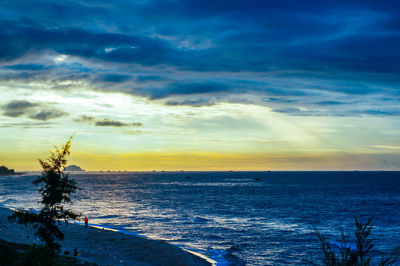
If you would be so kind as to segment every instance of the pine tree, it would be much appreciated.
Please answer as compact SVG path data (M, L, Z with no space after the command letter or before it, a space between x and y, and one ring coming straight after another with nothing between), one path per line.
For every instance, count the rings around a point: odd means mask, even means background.
M76 219L80 216L73 211L64 208L64 203L72 203L71 197L79 188L74 180L69 177L68 173L64 173L63 171L67 164L67 158L70 154L70 150L72 138L72 135L69 140L60 149L55 146L55 152L50 151L51 156L45 160L39 160L42 168L42 174L33 181L33 185L37 186L42 197L40 202L43 206L39 213L35 213L20 209L15 211L9 218L10 221L16 221L21 224L33 224L33 227L37 229L36 235L52 249L59 250L61 246L57 242L57 240L64 240L64 235L57 226L63 220L68 224L69 219Z

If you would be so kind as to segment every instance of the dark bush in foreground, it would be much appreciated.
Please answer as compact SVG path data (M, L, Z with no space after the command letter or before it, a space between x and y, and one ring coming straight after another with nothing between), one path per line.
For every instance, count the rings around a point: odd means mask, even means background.
M58 262L59 258L55 251L44 245L35 245L29 246L29 245L13 243L2 240L0 240L0 265L15 266L29 265L36 266L40 266L63 265Z
M14 243L6 241L0 239L0 266L46 266L53 265L57 266L61 265L78 266L76 265L87 266L96 266L96 264L87 262L81 261L73 257L62 256L58 255L55 251L48 247L44 245L32 245Z
M59 258L59 257L55 252L54 250L45 245L32 245L26 249L24 253L20 256L19 260L17 260L16 265L22 265L43 266L62 265L62 264L58 262Z
M14 262L19 258L19 254L16 250L21 249L21 246L13 246L12 243L7 242L0 239L0 264L1 266L10 265L14 265Z
M371 217L366 223L362 223L359 219L355 218L355 222L356 228L355 233L355 247L351 247L349 239L344 233L342 229L340 229L341 233L341 237L338 242L340 246L336 249L332 248L330 242L316 229L316 233L321 243L321 248L323 255L322 264L329 266L333 266L344 265L348 266L357 265L364 266L371 265L372 257L371 253L375 245L373 240L370 238L373 227L373 220ZM394 265L399 262L400 254L400 247L398 247L390 254L382 257L378 265L384 266L389 265Z

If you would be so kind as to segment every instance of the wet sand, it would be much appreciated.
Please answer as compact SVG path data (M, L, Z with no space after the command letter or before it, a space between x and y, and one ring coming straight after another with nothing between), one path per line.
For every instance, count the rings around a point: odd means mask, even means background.
M59 243L62 245L61 252L68 251L72 254L74 248L77 248L79 253L78 258L85 261L92 262L102 265L204 265L211 265L210 261L192 254L162 240L153 240L140 237L94 227L85 228L83 225L75 224L61 224L60 227L65 236L65 240ZM0 238L12 242L30 244L41 244L42 242L34 235L35 229L30 226L26 227L15 223L10 223L7 218L12 214L11 210L4 208L0 208Z

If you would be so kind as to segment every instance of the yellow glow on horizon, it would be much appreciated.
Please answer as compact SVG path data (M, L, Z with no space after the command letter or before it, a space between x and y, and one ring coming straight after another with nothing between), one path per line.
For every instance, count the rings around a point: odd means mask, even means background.
M230 170L243 171L292 170L290 171L303 170L382 170L381 164L379 159L375 158L373 153L342 153L338 152L324 153L320 153L276 154L239 154L217 153L178 153L158 152L115 154L94 154L82 152L72 154L68 164L75 164L88 171L150 171L154 170L177 171L183 170L188 171L226 171ZM10 167L20 171L41 170L37 158L45 159L48 155L35 153L29 154L5 154L0 152L0 160L5 163ZM400 155L396 154L387 154L387 165L386 170L391 169L396 169L396 161Z
M290 170L364 170L382 170L380 159L373 157L377 154L371 153L348 153L338 152L316 153L279 153L275 154L261 153L249 153L245 154L233 153L202 152L182 153L155 152L141 153L113 154L94 155L83 153L74 154L70 164L77 164L88 170L135 171L149 171L156 170L177 171L181 170L190 171L226 171L230 170L245 171ZM389 153L386 158L387 168L398 169L397 162L399 155Z

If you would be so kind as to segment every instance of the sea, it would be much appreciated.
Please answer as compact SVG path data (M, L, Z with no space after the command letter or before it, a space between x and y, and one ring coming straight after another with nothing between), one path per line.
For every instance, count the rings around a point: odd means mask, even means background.
M322 258L321 245L315 232L316 228L329 240L334 248L340 236L341 228L349 238L354 240L355 217L364 221L372 217L374 222L371 239L376 243L373 253L374 259L378 259L400 245L400 172L363 172L359 171L345 172L238 172L234 171L222 172L164 172L154 171L148 172L76 172L69 175L76 180L81 189L74 196L71 208L89 217L89 223L116 229L129 234L134 234L153 239L163 239L182 248L200 253L214 260L217 265L308 265L312 262L319 264ZM6 207L32 209L40 210L40 195L32 182L39 173L28 173L20 176L0 177L0 204Z

